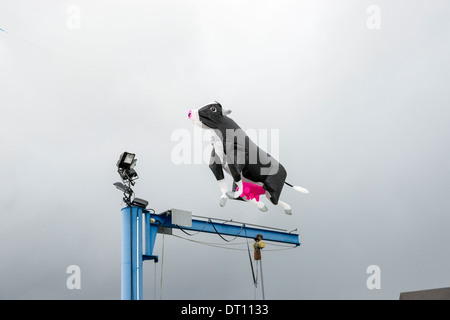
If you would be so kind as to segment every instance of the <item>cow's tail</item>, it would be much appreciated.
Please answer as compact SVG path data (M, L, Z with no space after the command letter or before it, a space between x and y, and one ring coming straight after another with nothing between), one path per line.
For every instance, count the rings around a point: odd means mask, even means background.
M294 186L291 184L287 182L285 182L285 184L297 191L305 194L308 194L309 192L308 190L302 187L298 186Z

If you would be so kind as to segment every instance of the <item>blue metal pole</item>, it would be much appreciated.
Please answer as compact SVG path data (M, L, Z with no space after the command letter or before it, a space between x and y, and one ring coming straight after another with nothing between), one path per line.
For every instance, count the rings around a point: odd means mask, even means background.
M131 263L132 255L131 245L132 231L131 226L132 220L131 211L131 207L127 207L122 209L122 232L121 269L121 300L132 300L132 267Z
M133 260L134 265L133 269L135 273L133 277L133 280L136 285L135 290L135 296L133 300L142 300L142 294L143 279L142 256L142 224L143 226L142 219L142 209L138 207L133 207L132 210L135 217L134 225L135 233L133 248L134 248L133 255Z
M142 285L143 281L142 272L143 271L142 264L142 209L137 207L127 207L122 209L122 259L121 282L121 300L138 300L142 299Z
M148 212L144 212L145 231L145 235L144 240L145 238L145 246L144 255L151 255L153 250L153 248L151 244L151 239L149 235L150 231L151 232L150 213Z

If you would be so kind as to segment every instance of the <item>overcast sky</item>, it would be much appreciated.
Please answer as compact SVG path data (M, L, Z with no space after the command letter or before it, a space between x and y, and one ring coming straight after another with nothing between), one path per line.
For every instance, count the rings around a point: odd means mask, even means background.
M450 286L449 228L450 132L449 64L450 48L450 5L448 1L359 1L230 0L224 1L43 1L3 0L0 7L0 41L0 168L0 299L120 299L121 194L112 184L119 180L115 165L122 151L136 152L138 179L135 189L137 196L148 200L157 213L173 207L192 211L197 214L299 231L302 245L293 250L263 252L265 294L268 299L398 299L400 292ZM230 116L244 129L279 130L279 159L288 171L288 181L311 190L307 196L286 188L281 197L294 208L292 217L263 198L270 210L264 214L250 204L229 201L223 209L219 205L220 191L207 164L174 164L171 151L178 144L170 138L178 130L194 131L186 112L214 100L233 111ZM254 292L247 252L211 247L165 236L162 299L254 299ZM145 262L144 299L154 299L154 262ZM81 270L81 290L69 290L66 285L68 265L78 265ZM366 283L369 265L379 265L381 272L381 289L368 290ZM223 243L217 235L197 235L194 240ZM156 265L156 294L159 299L161 265ZM157 237L154 254L162 256L162 237Z

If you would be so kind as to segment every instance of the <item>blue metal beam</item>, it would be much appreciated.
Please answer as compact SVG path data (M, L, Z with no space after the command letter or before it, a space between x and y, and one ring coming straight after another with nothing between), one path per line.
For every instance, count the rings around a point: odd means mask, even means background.
M249 227L244 224L240 225L225 223L214 222L210 219L206 220L202 220L192 219L192 227L182 227L172 224L171 219L171 215L159 214L151 214L151 218L155 219L162 227L168 228L181 229L187 231L196 231L210 233L214 233L222 235L254 239L259 234L263 235L264 241L271 241L284 243L298 246L300 245L298 233L296 234L268 229Z

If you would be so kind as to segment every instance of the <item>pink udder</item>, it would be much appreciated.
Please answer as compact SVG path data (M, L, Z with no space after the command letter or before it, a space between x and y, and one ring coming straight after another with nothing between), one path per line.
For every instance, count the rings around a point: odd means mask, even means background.
M256 201L259 201L259 196L266 193L264 187L251 183L243 182L243 187L244 191L241 196L242 197L246 197L248 201L249 200L256 199ZM237 187L237 191L239 191L239 187Z

